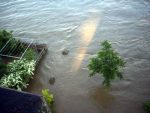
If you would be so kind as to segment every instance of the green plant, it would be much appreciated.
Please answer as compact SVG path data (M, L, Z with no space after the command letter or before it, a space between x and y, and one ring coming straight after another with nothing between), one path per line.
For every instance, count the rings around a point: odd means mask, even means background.
M23 53L21 52L26 50L26 45L24 44L18 39L12 38L14 39L11 39L7 47L7 48L4 49L5 52L6 50L6 54L8 50L9 52L10 50L15 48L15 54L13 53L14 56L17 52L18 57L20 54L21 53ZM11 55L11 51L10 53L9 55Z
M25 59L20 59L22 60L15 60L12 62L8 64L8 72L11 73L21 72L19 73L20 75L23 79L23 80L28 81L28 77L29 79L34 73L33 74L35 67L35 61L34 60L30 61L29 61Z
M16 50L17 52L21 50L24 51L26 47L25 45L20 42L20 40L14 38L12 33L13 31L0 30L0 49L4 47L4 45L8 42L6 41L10 40L8 44L7 43L7 47L3 50L3 53L6 53L14 48L16 48L15 52ZM11 55L10 53L9 55Z
M7 41L11 38L13 38L12 31L0 30L0 50L2 48Z
M36 60L36 56L37 56L36 52L32 49L28 49L25 54L24 57L25 58L28 60Z
M16 89L20 91L24 88L26 88L27 84L23 82L23 78L22 80L21 75L20 77L18 73L15 73L17 74L12 73L8 75L6 75L3 77L2 78L0 81L0 85L3 87L12 88Z
M146 113L150 113L150 101L146 101L148 102L144 102L144 109Z
M42 91L42 95L45 100L50 107L52 107L54 100L53 94L51 93L50 92L48 89L43 89Z
M103 85L107 87L110 87L111 83L109 83L117 77L121 79L123 77L120 71L120 68L124 67L125 63L125 61L120 57L119 57L118 53L114 51L110 43L106 40L101 43L102 47L102 49L98 52L96 57L92 58L91 58L89 63L88 68L90 71L90 76L94 76L96 74L102 74L102 75L104 78Z
M14 60L13 62L9 63L7 67L8 72L9 73L2 77L2 79L0 81L0 85L4 87L14 88L18 90L22 90L22 89L27 87L28 84L27 84L34 73L33 73L35 69L35 62L34 60L30 61L29 61L25 59L20 59L22 60Z

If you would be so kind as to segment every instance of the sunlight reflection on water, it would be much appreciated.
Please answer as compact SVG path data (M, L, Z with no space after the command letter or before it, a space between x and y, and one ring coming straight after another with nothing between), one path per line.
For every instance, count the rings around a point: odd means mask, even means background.
M87 20L83 22L79 28L79 35L80 33L82 47L87 47L90 43L94 37L95 34L100 21L100 17L91 17L87 19ZM78 70L80 67L87 51L87 48L83 48L85 49L81 49L77 50L77 53L80 53L76 55L74 59L72 67L74 70Z

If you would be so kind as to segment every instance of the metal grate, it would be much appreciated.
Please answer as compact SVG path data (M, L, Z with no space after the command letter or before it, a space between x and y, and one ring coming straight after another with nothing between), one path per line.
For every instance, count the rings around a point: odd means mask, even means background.
M36 56L37 59L34 60L38 61L40 59L42 54L45 49L46 48L40 48L36 46L41 44L36 43L38 42L32 39L26 38L19 39L15 38L10 38L12 39L9 39L6 43L0 50L0 56L12 58L18 59L22 59L24 56L27 50L30 48L34 49L37 54L37 58Z

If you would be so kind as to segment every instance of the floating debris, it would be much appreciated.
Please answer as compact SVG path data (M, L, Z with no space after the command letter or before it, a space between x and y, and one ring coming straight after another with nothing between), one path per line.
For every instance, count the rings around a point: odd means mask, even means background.
M68 49L64 49L62 52L63 55L68 55L69 51Z
M55 82L55 77L50 77L49 82L52 86Z

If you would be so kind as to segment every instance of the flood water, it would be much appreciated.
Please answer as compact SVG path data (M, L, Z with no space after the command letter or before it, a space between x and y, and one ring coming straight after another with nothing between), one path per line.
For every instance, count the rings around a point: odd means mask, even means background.
M57 113L144 113L143 108L143 102L150 98L150 24L150 0L0 0L0 28L11 30L14 30L14 35L23 38L32 38L48 44L48 52L37 71L37 73L28 88L27 91L40 94L42 88L49 88L54 94ZM93 57L99 49L100 42L104 40L108 40L112 42L113 48L124 58L127 63L123 71L124 79L122 80L116 80L112 83L112 87L109 91L102 89L102 82L103 78L97 75L92 78L88 77L89 73L87 67L89 58ZM63 49L69 49L69 54L65 56L61 54ZM54 85L49 84L50 77L56 77Z

